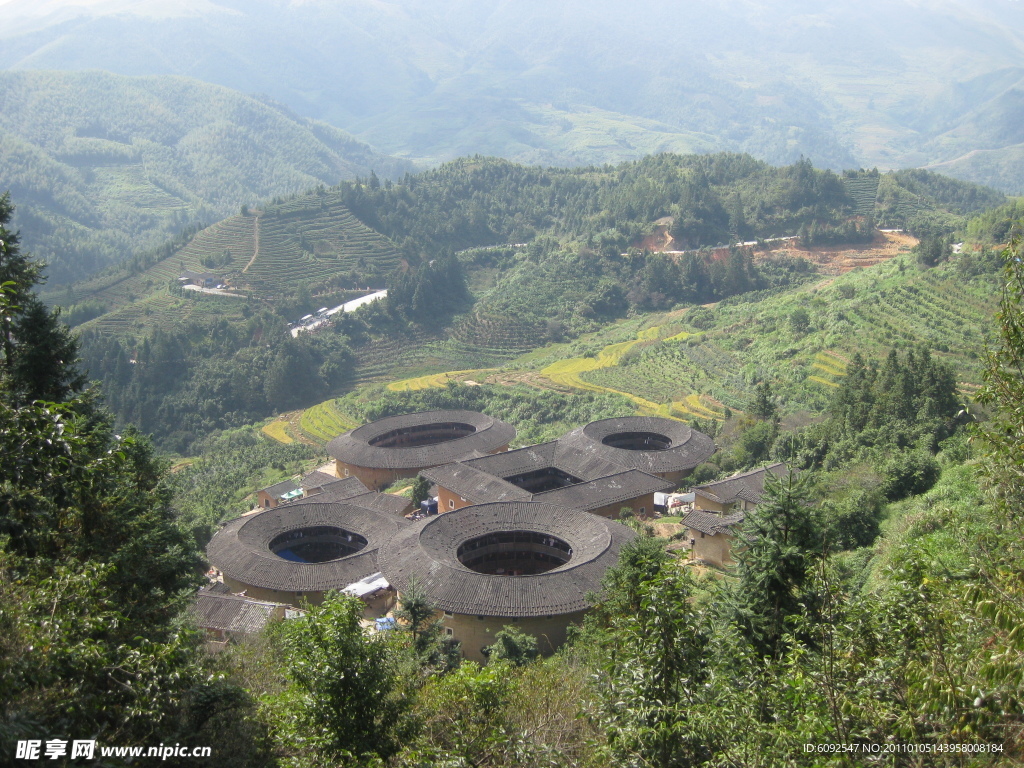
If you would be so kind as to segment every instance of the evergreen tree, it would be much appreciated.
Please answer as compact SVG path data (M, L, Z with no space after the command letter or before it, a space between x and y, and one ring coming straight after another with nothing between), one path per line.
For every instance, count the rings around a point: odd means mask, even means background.
M770 473L766 475L763 498L756 508L746 513L740 537L747 545L738 547L737 564L737 581L726 607L727 614L747 639L762 654L775 655L781 651L788 617L799 613L806 596L803 591L809 565L821 549L821 540L808 500L810 479L808 475L797 475L792 472L780 479Z
M764 420L772 420L776 418L778 412L778 408L769 381L765 380L760 382L755 386L754 399L750 406L750 413L757 418Z
M0 605L0 751L8 755L6 741L32 724L45 734L82 733L139 741L151 740L156 724L176 711L180 697L207 677L200 666L198 638L175 623L185 597L197 585L200 562L192 540L178 529L162 479L164 469L145 440L133 433L115 434L110 420L96 405L95 396L77 394L84 378L78 373L74 342L65 326L31 294L39 279L39 266L19 254L16 238L0 226L5 284L0 292L0 316L5 319L0 384ZM7 197L0 198L0 217L5 225L11 209Z

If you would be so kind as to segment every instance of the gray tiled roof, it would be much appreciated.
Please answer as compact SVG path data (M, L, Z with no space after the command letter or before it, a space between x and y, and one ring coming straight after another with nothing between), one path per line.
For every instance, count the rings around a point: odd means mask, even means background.
M641 416L613 418L596 421L575 430L562 437L559 442L596 455L625 467L639 470L653 474L674 472L691 469L709 458L716 450L711 438L681 422L666 418ZM616 434L646 432L665 436L669 441L669 447L662 450L632 450L605 445L602 440Z
M333 482L323 485L321 491L304 498L303 502L315 502L320 503L346 500L373 493L355 476L341 479L335 477Z
M239 596L215 592L204 589L197 592L189 611L197 626L203 629L213 629L238 634L254 634L260 632L271 618L278 604L253 600Z
M539 502L501 502L468 507L428 518L400 531L382 549L378 558L384 577L401 592L414 580L437 608L454 613L508 617L529 617L570 613L583 610L589 606L587 595L599 593L604 572L616 563L620 547L636 535L632 530L618 523L588 513ZM478 573L461 564L456 555L459 546L468 540L491 533L520 530L549 534L564 540L571 548L572 554L568 562L545 573L523 576L501 576Z
M516 432L512 426L495 418L477 412L456 410L458 411L431 411L390 417L361 426L334 439L327 446L328 453L335 458L356 466L387 469L413 469L436 466L479 454L485 454L505 447L514 439ZM388 448L369 445L373 439L393 430L429 424L447 422L468 424L476 428L475 432L460 438L425 446L398 448Z
M580 451L557 440L528 447L424 470L421 474L429 480L475 503L503 501L544 501L577 509L589 510L674 487L673 483L640 471L627 468L586 451ZM539 493L530 493L503 478L548 467L554 467L580 479L582 483Z
M716 514L699 510L694 510L682 518L681 525L708 535L714 535L727 531L733 526L743 522L746 516L742 512L722 517Z
M532 494L496 476L477 468L466 462L449 464L422 471L421 475L437 485L447 489L474 503L483 503L491 501L528 501L532 499Z
M384 513L346 502L317 502L313 499L297 501L229 522L213 538L207 546L208 559L226 576L248 585L282 591L314 592L342 588L378 570L376 561L378 548L397 531L409 524L403 517ZM336 526L366 538L368 544L358 552L335 560L319 563L302 563L285 560L269 550L270 541L285 531L324 525Z
M646 494L668 490L674 487L673 483L637 470L630 469L596 479L588 482L533 495L534 500L548 502L577 509L588 510L633 499Z
M328 484L342 481L342 479L330 474L318 470L314 470L303 477L300 482L300 486L305 490L316 488L321 488Z
M288 479L262 489L260 491L266 493L273 498L279 498L300 488L293 480Z
M742 499L756 504L760 502L764 487L766 474L770 472L776 476L785 475L788 471L787 465L781 461L767 466L734 475L722 480L696 486L691 489L695 494L705 497L717 503L728 504L738 499Z

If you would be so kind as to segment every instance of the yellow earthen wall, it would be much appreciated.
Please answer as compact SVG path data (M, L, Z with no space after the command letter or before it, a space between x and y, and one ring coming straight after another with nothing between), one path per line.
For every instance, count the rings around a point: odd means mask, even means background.
M547 655L552 653L565 642L567 629L570 624L582 623L584 612L543 617L515 619L489 616L481 619L475 616L458 614L441 616L444 635L460 642L462 655L467 659L483 663L487 660L481 649L494 643L495 634L506 626L514 627L537 638L540 652Z

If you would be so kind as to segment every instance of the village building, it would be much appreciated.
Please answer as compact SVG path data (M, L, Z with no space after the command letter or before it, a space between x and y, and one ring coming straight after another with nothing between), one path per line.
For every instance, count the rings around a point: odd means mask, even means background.
M213 288L219 285L223 282L220 276L214 273L203 273L184 270L179 278L179 283L183 285L194 285L203 288Z
M691 487L694 494L694 509L715 512L723 514L735 511L744 511L755 508L761 502L766 476L770 473L778 477L786 475L789 471L786 463L778 462L760 468L736 474L722 480Z
M485 661L485 649L502 628L511 626L537 638L540 651L550 654L565 642L568 626L581 622L595 594L599 594L604 573L616 563L621 546L636 536L627 526L595 515L542 502L514 501L478 505L427 518L402 529L382 547L378 558L382 574L400 593L414 584L440 613L445 637L460 643L462 654L470 660Z
M662 478L603 459L592 451L579 450L560 441L551 441L524 448L448 464L422 471L421 475L437 486L439 513L446 513L475 504L502 501L540 501L568 508L582 510L607 518L618 519L625 507L635 516L644 517L654 514L654 493L672 489L675 484Z
M257 493L257 504L260 508L269 509L299 498L303 497L303 490L297 483L289 479L261 489Z
M752 510L761 502L766 478L769 474L779 477L790 471L785 463L779 462L764 467L737 474L723 480L692 487L694 509L682 518L681 523L686 528L685 537L690 542L690 558L718 567L723 567L734 562L733 552L735 540L748 511Z
M677 484L714 453L715 447L711 438L680 421L657 417L621 417L596 421L572 431L560 439L559 443L630 469L634 469L663 478Z
M319 605L327 591L344 589L378 572L377 555L379 548L394 534L409 523L405 518L378 507L380 494L370 494L336 502L316 496L282 505L230 521L217 532L207 546L208 560L221 572L224 583L232 591L259 600L298 605L305 601Z
M745 513L741 512L723 516L715 513L695 510L683 517L682 524L686 529L686 535L690 544L690 558L717 567L725 567L733 562L733 541L739 533L739 527L745 519Z
M297 481L286 480L260 490L257 495L258 507L265 509L275 508L280 505L299 500L315 500L319 502L352 500L353 503L372 509L402 516L412 509L411 499L389 494L382 494L369 490L357 477L339 478L315 469Z
M206 633L208 650L221 651L230 641L238 641L262 632L268 622L285 618L287 606L278 603L256 600L244 596L234 595L225 584L217 582L198 591L188 611L197 627Z
M331 441L326 448L335 461L335 473L339 478L356 477L370 489L382 490L400 479L415 477L421 470L447 463L507 450L516 433L511 425L486 415L470 411L432 411L390 417L367 424L345 433Z

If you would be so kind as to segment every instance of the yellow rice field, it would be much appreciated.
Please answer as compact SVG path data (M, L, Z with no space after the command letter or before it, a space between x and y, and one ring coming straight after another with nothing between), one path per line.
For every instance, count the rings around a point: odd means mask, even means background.
M294 438L288 433L288 422L281 420L275 420L262 427L261 431L270 438L284 444L290 444L294 442Z
M397 392L422 390L432 388L444 388L450 381L468 378L475 374L489 372L497 369L471 369L469 370L453 371L427 375L393 382L387 385L388 390Z

